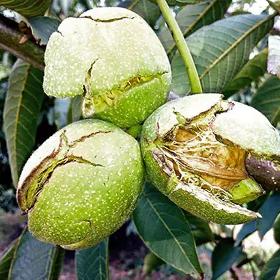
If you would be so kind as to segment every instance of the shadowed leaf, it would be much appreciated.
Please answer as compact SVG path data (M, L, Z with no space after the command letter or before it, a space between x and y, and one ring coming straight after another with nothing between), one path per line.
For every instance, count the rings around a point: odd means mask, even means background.
M228 97L242 89L246 87L246 86L250 86L251 83L264 75L266 71L267 65L267 59L268 51L266 48L252 59L247 62L241 70L234 78L233 80L228 83L223 91L223 94L227 97Z
M189 222L192 233L195 239L196 245L200 245L214 240L214 236L210 228L208 223L204 220L191 214L187 212L184 212L184 214L188 222Z
M136 209L133 214L134 222L140 237L141 237L148 248L165 262L179 270L187 274L191 274L197 277L201 270L197 255L194 241L189 224L182 210L154 188L150 186L146 185L145 189L143 193Z
M28 280L32 279L41 280L53 280L58 279L60 269L61 269L64 251L60 248L50 244L44 243L36 239L26 230L25 230L19 238L17 245L10 268L8 280Z
M275 280L279 279L280 275L279 271L280 269L280 249L278 249L273 255L270 259L265 265L263 271L262 271L259 279L262 280Z
M212 254L212 270L213 274L212 279L216 279L231 268L235 262L236 263L243 255L242 248L239 246L234 246L234 242L232 239L228 238L226 239L221 240L215 248Z
M4 252L0 260L0 279L8 279L9 271L13 259L14 253L17 245L16 243L12 243L9 248Z
M56 31L60 23L60 21L56 19L48 17L39 16L37 17L33 17L29 19L27 23L30 27L32 32L32 34L36 40L37 41L38 41L40 45L46 45L52 33Z
M9 79L9 85L4 108L4 128L6 139L12 175L14 186L16 186L20 172L25 162L32 151L35 141L37 126L37 122L44 96L43 88L42 87L43 73L39 70L32 67L28 64L19 60L15 64Z
M106 239L93 248L85 249L77 251L75 256L76 262L76 266L77 276L78 280L92 280L96 279L101 280L105 280L109 279L108 258L108 240Z
M126 0L128 1L121 2L120 6L131 10L138 14L145 19L148 23L150 25L153 27L158 19L159 19L161 13L159 7L154 3L149 0Z
M257 230L256 225L256 220L255 220L248 223L244 224L238 233L235 242L235 246L237 246L247 237L253 233Z
M267 231L271 229L273 225L276 218L280 212L280 202L279 204L280 198L280 194L279 192L275 192L266 199L266 200L259 210L259 212L262 216L262 218L257 220L257 229L259 233L260 238L263 238Z
M251 106L252 106L261 112L269 119L271 123L275 126L280 122L280 80L276 77L271 77L258 89L256 93L253 97L251 102Z

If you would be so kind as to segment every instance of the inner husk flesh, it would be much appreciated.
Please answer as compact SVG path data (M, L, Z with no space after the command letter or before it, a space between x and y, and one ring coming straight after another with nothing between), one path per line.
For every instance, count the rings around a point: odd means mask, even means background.
M161 145L157 145L157 153L155 155L166 173L170 175L175 173L179 180L187 184L195 185L204 189L210 192L216 196L225 200L231 200L231 195L229 191L232 187L248 177L245 167L245 160L248 153L244 150L228 141L218 139L211 129L211 124L198 120L186 125L179 125L165 136L161 141Z

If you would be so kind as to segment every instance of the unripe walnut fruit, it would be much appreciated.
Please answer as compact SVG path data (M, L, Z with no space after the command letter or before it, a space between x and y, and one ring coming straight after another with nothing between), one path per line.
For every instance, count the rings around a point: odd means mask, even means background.
M142 151L149 177L156 187L178 205L193 214L210 221L226 224L235 224L247 222L258 217L258 214L239 205L255 199L264 192L262 188L246 170L246 159L252 157L269 161L272 160L280 162L280 137L277 131L261 113L249 106L236 102L224 101L221 94L200 94L172 100L155 111L145 122L143 126L141 141Z
M140 16L133 12L123 8L95 8L84 13L78 18L68 18L63 21L56 32L52 34L48 43L45 55L45 62L44 91L49 95L62 98L83 95L83 113L85 117L95 116L100 119L107 120L121 127L130 127L143 121L157 108L165 102L171 81L170 63L161 43L152 29Z
M17 192L17 199L20 207L28 216L28 226L31 233L40 240L59 245L68 249L73 249L89 247L96 244L116 230L127 220L134 208L142 187L143 175L143 169L139 145L135 139L114 125L100 120L83 120L69 125L57 132L47 140L34 152L25 165L19 180Z

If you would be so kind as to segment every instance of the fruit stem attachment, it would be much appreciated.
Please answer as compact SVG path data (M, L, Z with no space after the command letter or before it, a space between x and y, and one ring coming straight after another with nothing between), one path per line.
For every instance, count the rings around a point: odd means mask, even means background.
M202 93L202 88L200 80L198 75L197 70L195 65L191 54L184 37L177 22L173 16L172 12L169 7L166 1L167 0L156 0L156 1L167 24L170 30L177 47L180 53L186 68L190 82L191 88L192 93Z

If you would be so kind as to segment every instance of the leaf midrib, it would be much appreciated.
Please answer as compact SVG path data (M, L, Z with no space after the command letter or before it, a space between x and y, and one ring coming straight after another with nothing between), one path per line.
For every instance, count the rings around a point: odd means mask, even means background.
M184 36L185 37L194 26L198 23L200 19L204 17L204 16L213 6L215 4L219 1L217 0L215 0L209 4L205 10L201 13L200 14L194 22L187 28L183 31L182 32ZM172 52L176 46L176 44L173 38L173 42L172 45L167 52L168 54Z
M188 261L190 265L193 270L193 271L197 272L196 268L193 265L189 259L187 255L184 251L184 250L181 245L179 241L173 233L169 228L167 224L165 222L161 217L159 213L156 208L155 208L150 200L146 194L143 195L146 197L147 201L152 209L153 209L155 213L158 217L159 219L170 234L174 239L181 251L185 257ZM172 264L175 267L179 270L182 271L182 269L177 267L176 265ZM184 271L183 271L184 273L186 272Z
M248 30L237 40L232 44L230 46L227 50L223 52L221 56L219 57L210 65L205 70L200 76L200 79L203 79L204 76L210 72L211 69L216 66L219 62L223 60L224 56L225 57L234 49L253 32L260 27L263 23L267 22L273 18L275 17L275 12L274 14L267 17L259 22L255 25L254 25Z
M14 152L11 151L10 153L12 158L14 158L14 162L16 167L15 173L16 171L16 181L18 181L19 171L18 159L15 153L16 153L17 149L17 139L19 123L19 116L21 109L23 97L23 94L22 94L25 88L30 70L31 66L27 64L21 64L17 67L21 68L22 67L26 68L25 72L25 76L22 82L22 84L20 90L19 89L20 95L18 101L18 105L16 111L14 123L15 123L12 135L8 138L14 140L12 141L14 149ZM18 182L13 182L16 183Z

